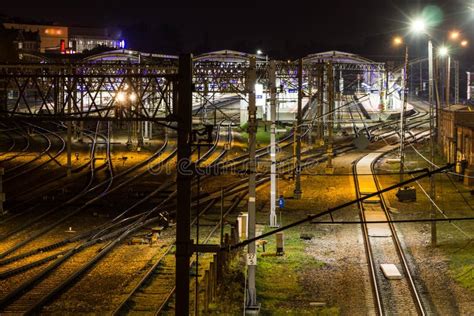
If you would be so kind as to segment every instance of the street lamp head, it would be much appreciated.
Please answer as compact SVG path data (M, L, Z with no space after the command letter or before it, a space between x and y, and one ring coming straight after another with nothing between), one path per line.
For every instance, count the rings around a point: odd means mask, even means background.
M410 28L411 32L418 34L426 32L426 23L422 18L418 18L411 21Z
M116 95L115 99L116 99L117 102L121 103L125 102L126 98L126 93L122 91L119 91Z
M399 36L395 36L393 39L393 44L396 46L401 46L399 45L403 44L403 38Z
M469 43L468 42L467 40L462 40L460 44L462 47L467 47Z
M263 54L262 50L258 49L257 51L257 55L262 55Z
M448 55L449 53L449 51L447 47L445 46L441 46L438 51L439 56L444 57Z
M452 31L451 31L449 35L449 38L452 40L458 40L460 36L460 32L456 30Z

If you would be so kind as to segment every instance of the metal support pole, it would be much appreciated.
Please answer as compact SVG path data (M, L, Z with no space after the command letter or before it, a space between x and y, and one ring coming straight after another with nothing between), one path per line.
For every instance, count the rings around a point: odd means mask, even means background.
M435 122L434 109L434 75L433 62L434 64L433 55L433 47L431 38L428 43L429 82L429 95L430 117L430 157L432 162L434 162L434 136L435 132L434 127ZM437 237L436 224L433 220L431 223L431 244L436 247L437 241ZM430 196L433 201L435 200L435 185L434 176L430 176ZM430 214L431 218L436 218L436 211L433 203L431 203ZM430 171L434 170L433 169L433 165L430 164Z
M418 96L420 96L422 95L423 87L423 64L421 61L419 64L419 91Z
M454 104L459 104L459 62L458 60L454 60L454 72L455 70L454 79L455 90L454 93Z
M302 194L301 185L301 140L302 111L303 87L303 60L300 58L298 62L298 93L297 116L297 123L295 131L296 137L296 163L295 178L294 199L301 199Z
M144 145L144 141L143 132L144 122L137 120L136 124L137 126L137 146L139 147L143 147Z
M81 88L80 95L80 110L82 114L84 111L84 86L81 82L80 90ZM78 142L83 142L84 125L84 121L82 119L79 123L80 127Z
M278 227L276 209L277 180L276 161L276 66L274 61L270 61L269 66L269 71L268 75L269 79L270 100L270 118L271 122L270 135L270 148L271 168L270 173L271 177L270 190L270 227Z
M448 56L446 58L446 76L445 74L446 86L445 94L446 100L446 107L450 108L450 82L451 70L450 72L451 64L451 58L452 57Z
M224 212L224 190L225 189L221 188L221 193L220 200L221 198L220 211L220 245L223 246L224 236L224 216L223 218Z
M4 215L5 213L3 207L3 203L5 200L5 195L3 191L3 178L2 180L4 173L4 168L0 168L0 215Z
M318 118L316 124L317 122L317 138L321 145L321 142L324 138L323 112L324 110L324 64L320 63L322 64L319 64L317 69L318 79L317 77L318 83L318 101L317 116Z
M384 81L384 87L385 103L386 109L391 109L390 105L388 91L389 93L389 85L390 73L388 69L388 67L386 67L384 75L385 80Z
M140 103L138 100L142 99L143 93L143 84L142 79L138 79L137 82L138 85L137 90L138 92L137 101L135 105L136 106L138 115L137 116L137 123L136 121L137 129L137 145L139 148L144 146L144 140L143 133L144 125L147 122L143 122L138 120L142 113L142 107L144 107L145 102L143 99ZM141 54L138 55L138 61L140 65L142 62ZM138 71L141 72L141 70L139 67Z
M131 148L132 144L132 123L133 123L132 121L128 121L127 123L128 133L127 131L128 136L127 138L127 142L126 144L129 149Z
M255 237L256 231L256 132L257 128L256 113L257 112L256 105L255 85L256 83L256 61L255 57L250 57L250 63L248 73L247 91L249 100L248 115L248 132L249 136L248 140L249 154L249 182L248 205L248 238L250 239ZM256 246L254 241L248 245L247 263L248 269L248 275L246 307L246 313L253 314L260 309L257 303L256 287L255 283L256 275Z
M68 120L66 124L67 126L67 137L66 141L67 141L66 145L67 155L67 177L70 177L72 173L71 153L72 141L72 121ZM68 92L67 112L69 116L71 114L72 100L73 91L68 91ZM71 84L69 81L68 85L69 89L73 89ZM73 80L70 76L68 80Z
M328 134L327 151L327 158L326 173L331 174L333 173L332 156L333 158L333 137L334 115L334 104L335 100L334 95L334 71L332 62L327 62L327 77L328 83L327 87L328 105L328 111L329 115L327 123Z
M200 239L200 193L201 189L200 176L201 175L197 174L197 190L196 213L196 239L195 244L197 248L201 240ZM197 250L195 253L195 290L194 311L194 315L198 316L199 312L198 306L199 304L199 253ZM196 165L197 168L199 166L199 162L201 158L201 147L198 143L197 151L198 149L198 157Z
M190 282L189 278L190 266L190 257L192 253L190 235L191 185L192 176L185 170L189 165L191 154L192 107L192 54L180 55L179 64L179 73L177 118L178 122L177 177L177 197L176 234L176 305L176 315L189 315L189 298Z
M307 117L311 118L311 120L314 116L314 102L313 93L312 89L313 83L312 71L310 70L307 75L308 75L307 83L308 95L309 98L308 103L308 113ZM313 126L312 124L308 126L309 130L308 135L308 144L309 148L311 148L313 144L313 135L314 129L313 131Z
M408 80L408 47L409 46L405 45L405 54L403 74L403 104L400 113L400 182L404 182L404 166L405 156L404 152L405 132L405 112L407 107L408 91L408 86L407 88Z

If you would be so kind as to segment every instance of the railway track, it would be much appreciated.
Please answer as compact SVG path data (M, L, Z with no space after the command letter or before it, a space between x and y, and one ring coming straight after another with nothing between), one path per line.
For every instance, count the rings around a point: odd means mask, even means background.
M46 304L52 300L64 290L72 286L74 282L92 268L128 236L134 232L139 230L147 223L159 220L163 220L169 216L169 212L163 213L169 206L166 206L175 195L170 194L159 206L151 210L128 217L125 217L127 210L120 216L116 217L116 221L104 226L99 230L90 231L79 239L86 240L73 248L64 250L52 256L47 262L54 261L41 274L38 279L32 279L19 287L20 291L11 292L0 300L0 309L18 308L25 313L36 313ZM49 275L61 275L60 269L65 273L61 278L61 284L51 281L51 285L38 290L39 294L32 299L22 298L28 291L36 288L35 284L41 284L47 280ZM83 260L81 266L74 266L75 269L59 268L71 266L67 264L72 257L76 258L76 254L81 253L85 254L91 249L96 249L96 254ZM219 162L227 150L224 148L217 156L209 154L200 162L213 159L207 164L214 165L226 165ZM227 141L221 141L219 136L213 147L208 150L214 151L223 144L231 142L232 133L229 123L227 134ZM232 160L228 163L242 165L249 156L243 155ZM283 147L291 146L292 141L292 134L282 139ZM244 194L242 188L247 185L244 180L240 186L240 191L230 190L230 194ZM158 261L162 263L166 261L171 251L165 251ZM206 202L203 198L202 202L212 206L215 202L215 197L209 196ZM324 154L321 154L320 160L316 159L318 155L311 157L313 161L308 161L308 165L317 161L324 161ZM265 183L269 178L262 174L259 180L259 184ZM262 156L268 153L268 148L262 148L258 154ZM98 243L110 240L105 246L99 247ZM170 188L173 184L168 184L168 186L160 187L156 192L166 188ZM351 150L351 145L341 149L341 154L345 150ZM24 300L31 303L27 304L14 304ZM173 294L163 296L166 302ZM161 263L154 265L154 271ZM76 238L70 242L79 242ZM292 164L286 160L285 164ZM195 201L192 206L196 207ZM149 277L154 273L150 272ZM44 250L49 251L49 248Z
M63 288L67 286L67 282L65 285L56 287L53 291L52 289L49 294L45 295L45 299L40 299L35 306L39 306L50 300L50 298L58 293L58 288ZM6 297L1 301L0 306L10 306L10 304L13 304L12 300L20 295L20 292L16 291L16 294L13 292ZM38 282L33 280L29 281L25 284L21 286L22 290L21 293L24 293L25 289L30 288L34 288L34 284ZM54 262L67 260L64 258L68 258L68 253L74 250L69 250L69 252L64 253L60 253L60 258L56 257ZM89 239L85 244L90 246L90 243L95 242L100 239L101 241L101 235L96 233L94 237L95 239ZM144 215L145 218L141 218L140 221L141 223L145 219L151 217L151 214L157 212L156 208ZM231 140L232 133L230 133L230 127L227 133L228 137L227 143ZM127 228L121 228L129 231L135 225L131 224L125 227ZM93 265L88 264L88 268L80 269L84 271L88 269ZM173 195L174 194L171 194L166 200L172 199ZM104 257L105 253L103 249L100 254ZM117 245L116 239L110 243ZM42 273L40 277L43 277L47 275L47 273ZM217 163L219 159L215 159L212 163ZM49 266L55 268L55 264L54 263ZM233 190L232 193L234 194L239 191ZM222 153L216 158L223 157ZM74 249L76 249L74 252L78 251L77 245ZM79 274L79 272L74 274L77 277ZM32 310L36 310L36 307L32 307ZM71 280L67 281L68 282L72 282L72 278ZM108 230L104 229L103 232ZM53 271L48 268L47 270ZM137 221L133 222L137 224ZM109 233L109 235L111 234L113 233ZM112 248L108 248L111 250Z
M51 265L46 268L36 277L21 285L17 290L12 292L0 301L0 306L15 306L16 299L24 300L20 298L26 289L32 289L36 288L34 285L40 282L50 274L70 257L81 250L89 247L102 240L105 233L112 235L123 232L120 236L114 239L111 244L117 245L122 238L127 235L143 226L143 220L147 223L157 220L155 219L144 220L152 215L152 213L156 213L157 208L154 209L138 216L132 216L136 221L123 227L109 233L110 227L103 227L99 232L93 231L87 236L80 236L83 238L94 235L80 246L77 246L72 249L60 252L45 259L39 260L36 264L24 266L17 270L3 275L5 277L17 274L39 265L43 264L49 261L55 260ZM44 299L39 299L31 308L36 309L36 306L40 305L49 300L48 297L56 295L59 287L64 287L68 284L64 281L61 285L49 290L48 294L44 296ZM76 277L81 274L79 271L84 271L90 268L98 260L96 256L90 260L80 269L71 276L71 278ZM125 212L115 218L121 222L128 220L123 218ZM47 249L48 251L60 245L51 245ZM228 143L231 139L230 126L228 132ZM217 146L217 140L215 144L209 151L214 151ZM104 256L106 252L102 250L99 255ZM170 201L168 200L175 195L170 195L165 201ZM109 252L113 247L107 246ZM41 251L45 249L38 249L35 252ZM221 152L218 158L223 156ZM73 282L72 278L67 282ZM118 224L113 222L112 226ZM23 307L24 304L18 304ZM157 191L164 189L160 188ZM22 259L21 256L17 258ZM7 311L9 309L5 307Z
M378 315L390 315L427 314L427 306L423 303L421 294L415 283L416 278L407 260L405 250L401 245L400 238L394 224L389 222L392 220L388 205L382 194L359 203L360 218L364 223L362 229L369 267L369 271L374 297L374 309ZM374 166L380 157L397 149L399 144L385 146L376 152L365 155L353 164L354 180L357 198L381 190L375 171ZM381 269L381 264L394 264L400 273L399 279L388 279ZM414 142L427 136L427 132L421 132L411 141ZM370 224L370 221L388 221L389 223Z
M0 159L0 161L3 165L6 162L11 161L25 153L29 149L30 145L30 137L15 121L15 127L11 128L7 128L5 133L12 141L12 145L10 150L6 152L2 153L1 157L5 155L8 157ZM23 139L24 143L24 147L15 151L14 150L18 145L18 141L15 139L17 138L11 134L15 134ZM17 152L12 155L6 155L11 152Z
M110 194L126 187L127 185L148 173L148 168L116 185L112 188L112 181L121 178L142 167L144 167L159 157L165 150L168 144L166 140L164 145L152 156L144 161L114 176L104 180L93 186L87 186L82 191L66 201L50 209L31 219L7 233L0 236L0 239L5 239L23 231L26 228L42 219L48 220L48 222L54 222L38 229L29 237L22 240L0 254L0 258L4 258L8 255L30 243L80 212L85 210ZM93 197L88 198L86 201L81 202L82 205L70 211L66 214L59 214L57 219L53 220L50 216L67 207L71 207L77 202L94 193L101 188L103 188L102 192L98 193ZM105 163L108 165L108 171L111 176L113 171L111 166L110 149L107 152L108 158ZM176 150L174 149L165 160L171 159L175 154ZM109 148L109 141L107 146Z
M3 258L17 250L54 228L83 208L79 207L76 211L65 214L58 214L58 210L64 210L64 207L78 200L87 194L94 191L98 187L97 185L91 188L93 177L91 177L84 189L66 202L62 203L51 209L41 213L42 214L34 217L24 214L31 217L13 229L1 235L0 236L0 240L6 241L5 240L29 228L32 229L34 224L38 224L39 220L47 218L48 222L53 222L42 227L38 230L35 230L33 234L19 242L15 243L15 245L5 250L0 254L0 258ZM105 188L101 195L107 192L112 184L113 180L113 171L111 159L110 144L106 136L102 135L103 139L107 141L106 160L104 164L107 166L107 171L110 176L111 177L101 183ZM92 164L91 175L94 175L94 167ZM53 214L57 218L51 217ZM93 158L92 163L96 160Z
M47 145L37 156L30 160L10 168L6 168L4 183L7 183L20 177L39 169L58 158L64 150L66 146L65 140L57 133L51 130L44 128L40 126L27 123L28 126L37 131L39 136L45 140ZM60 147L53 155L49 154L49 151L52 150L53 142L50 135L58 139L60 143ZM45 161L28 168L24 168L41 159L48 154L49 158Z

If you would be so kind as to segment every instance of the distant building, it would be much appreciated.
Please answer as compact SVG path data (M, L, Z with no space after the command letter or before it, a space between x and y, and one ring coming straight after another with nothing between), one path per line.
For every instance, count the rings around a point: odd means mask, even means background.
M18 23L3 23L3 26L7 29L12 29L21 30L29 32L38 32L41 42L39 52L44 53L50 51L59 51L61 47L61 43L66 43L68 38L68 27L63 26L45 25L24 24Z
M440 112L439 140L442 150L444 156L449 163L457 163L456 171L470 176L474 176L474 107L466 105L453 105L448 108L444 108ZM466 178L464 179L466 185L474 185L474 178Z
M112 29L104 28L69 27L69 37L68 48L73 52L77 53L81 53L87 50L91 50L99 46L117 49L125 48L125 41L121 37L120 31Z
M3 28L11 30L20 30L24 32L36 32L39 36L40 41L39 52L42 53L81 53L87 50L91 50L97 47L105 47L114 49L125 48L125 42L121 37L120 31L114 29L104 28L74 27L51 25L20 23L12 21L3 22Z
M33 32L15 29L5 29L0 26L0 61L12 62L21 59L23 53L34 53L40 51L40 37L38 32Z

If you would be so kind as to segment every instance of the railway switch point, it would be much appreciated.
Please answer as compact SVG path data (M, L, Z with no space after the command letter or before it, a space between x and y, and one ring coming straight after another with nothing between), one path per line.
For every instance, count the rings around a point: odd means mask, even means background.
M380 266L385 277L390 280L397 280L402 279L402 276L395 264L381 264Z

